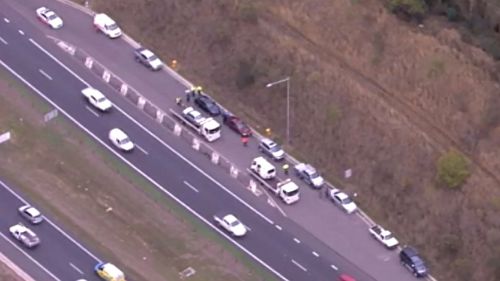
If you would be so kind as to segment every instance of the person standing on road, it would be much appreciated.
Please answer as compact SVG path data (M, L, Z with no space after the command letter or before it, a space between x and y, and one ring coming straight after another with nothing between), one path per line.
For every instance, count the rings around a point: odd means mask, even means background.
M285 174L286 175L288 175L289 166L286 162L282 167Z
M181 97L177 97L176 99L176 103L178 106L182 106L182 98Z
M244 147L245 145L245 148L248 144L248 137L246 136L242 136L241 139L241 141Z

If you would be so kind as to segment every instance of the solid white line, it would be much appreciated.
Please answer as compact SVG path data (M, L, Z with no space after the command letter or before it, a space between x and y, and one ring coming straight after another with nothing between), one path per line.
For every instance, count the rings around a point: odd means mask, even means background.
M55 275L42 265L36 260L28 254L21 248L16 244L14 243L9 239L2 233L0 231L0 235L3 238L18 250L25 256L49 275L55 280L57 281L61 281L60 279L55 276Z
M299 239L296 238L292 239L298 244L302 243L301 242Z
M167 144L148 129L143 125L133 118L122 109L115 105L114 108L116 109L124 115L131 121L138 126L164 146L195 169L213 182L218 186L229 194L234 198L258 215L269 223L274 224L272 220L268 218L248 203L239 197L203 170L197 166L179 152ZM28 40L43 52L50 57L62 67L78 79L84 84L88 87L91 87L89 83L84 80L55 57L42 47L34 40L31 38ZM50 102L54 105L56 103Z
M24 32L22 30L18 30L18 32L22 35L24 35Z
M78 268L78 267L71 263L69 263L70 266L78 272L83 275L84 274L83 271Z
M332 265L334 264L330 265L332 269L334 269L336 271L339 269L334 265Z
M4 17L4 21L7 23L11 22L10 21L9 19L5 18Z
M49 219L46 217L44 217L44 220L57 230L64 236L72 242L88 255L93 258L98 262L102 261L98 258L82 245L78 242L75 240L55 224ZM22 202L25 204L29 204L28 202L2 181L0 179L0 185L1 185L12 194ZM1 64L17 77L26 83L24 79L15 72L11 72L14 71L0 60L0 64ZM32 86L32 85L28 83L27 85L33 89L37 89L33 87ZM34 91L38 93L38 90Z
M195 188L195 187L188 182L186 181L184 181L184 184L191 188L193 190L198 193L199 191L199 190Z
M4 39L1 37L0 36L0 40L3 44L8 45L8 42Z
M312 254L317 257L319 257L319 254L314 251L313 250Z
M148 155L149 153L143 148L137 144L135 144L136 147L145 154Z
M306 268L296 261L292 259L291 261L298 267L304 271L307 272L307 268Z
M86 106L86 110L87 109L93 114L97 117L100 117L100 115L91 108L88 106Z
M179 204L185 208L202 221L228 240L234 245L258 262L282 280L289 281L289 280L246 248L238 243L227 234L202 216L189 206L171 193L133 164L113 149L105 142L100 139L93 133L76 120L76 119L64 110L35 87L1 60L0 59L0 64L34 91L49 103L56 108L69 119L98 142L105 147L112 153L149 181L164 193L173 199ZM114 107L127 116L131 120L168 148L179 157L185 161L215 183L232 195L243 204L258 214L272 224L272 222L251 206L228 190L218 182L188 160L178 152L169 146L133 119L122 110L115 106ZM33 39L29 39L33 44L57 62L64 68L71 73L86 85L90 85L87 83L49 53L36 43ZM89 252L82 246L82 248L90 255L100 262L96 257ZM68 236L67 237L76 244L81 246L75 240ZM52 225L61 231L56 225Z
M51 80L53 80L51 76L50 76L45 72L41 69L39 69L39 72L48 79Z
M278 225L275 225L276 228L281 231L282 229L282 227Z

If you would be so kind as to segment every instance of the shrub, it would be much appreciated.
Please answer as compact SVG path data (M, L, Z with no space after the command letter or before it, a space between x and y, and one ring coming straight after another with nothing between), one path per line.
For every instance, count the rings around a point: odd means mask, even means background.
M389 0L389 9L394 13L411 18L419 20L424 16L427 11L427 5L425 1L421 0Z
M254 84L255 82L255 73L254 68L255 64L254 62L244 61L240 61L239 64L236 79L236 85L239 89L243 89L248 87Z
M470 176L469 165L466 158L460 153L456 151L452 150L442 156L438 159L437 168L438 180L445 185L450 188L457 188L461 186L467 179Z

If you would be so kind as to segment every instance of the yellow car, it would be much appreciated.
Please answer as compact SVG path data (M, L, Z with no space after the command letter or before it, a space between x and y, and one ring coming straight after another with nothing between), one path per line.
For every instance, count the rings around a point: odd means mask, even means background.
M95 266L95 271L99 277L100 277L104 280L109 281L126 281L124 273L114 265L110 263L100 263Z

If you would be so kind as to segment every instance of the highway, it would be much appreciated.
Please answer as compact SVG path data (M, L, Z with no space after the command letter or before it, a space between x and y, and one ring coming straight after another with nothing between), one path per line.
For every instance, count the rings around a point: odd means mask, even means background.
M233 187L236 183L220 172L178 139L174 138L132 106L96 77L56 47L53 38L66 41L82 49L166 111L171 107L176 107L173 103L175 97L183 94L185 85L163 72L153 73L133 61L131 45L122 40L110 40L92 30L90 16L56 1L26 1L3 1L2 17L11 19L9 25L4 22L0 25L0 36L9 43L0 46L0 59L65 110L92 133L106 144L105 136L113 124L125 130L141 148L123 158L208 220L213 212L218 212L222 204L252 228L248 237L241 241L241 245L250 251L275 270L286 276L293 276L292 280L330 280L340 272L346 272L362 280L403 281L415 279L397 262L397 252L386 250L370 238L366 223L356 215L348 216L336 208L317 192L301 185L301 202L292 206L280 205L289 217L284 218L272 208L255 199L244 188L231 188L232 195L207 178L206 173L226 187ZM140 126L116 111L106 116L97 116L85 107L78 95L84 83L52 60L28 39L35 38L35 42L51 53L86 81L98 88L131 116L140 122ZM254 139L246 149L241 146L237 135L224 128L223 138L212 144L243 171L258 153ZM55 9L66 20L63 30L53 31L37 22L33 11L43 4ZM196 169L149 134L145 133L144 127L160 136L162 140L201 169ZM292 240L292 244L275 245L276 250L283 249L280 256L265 252L265 240L275 242ZM257 210L271 220L272 224L252 210ZM39 74L41 68L54 80ZM251 209L234 196L251 203ZM20 56L19 44L25 46ZM168 177L167 171L172 171L172 178ZM14 41L16 46L8 51ZM26 35L18 33L21 28ZM105 118L105 122L95 122ZM295 271L304 275L294 275Z
M84 278L89 281L97 281L100 279L93 273L93 268L100 260L58 227L49 219L40 224L35 226L31 225L21 217L17 211L17 208L27 203L19 194L15 193L12 186L0 180L0 214L2 214L0 221L0 250L28 274L36 280L43 281L56 280L54 281L73 280ZM26 248L11 236L8 230L9 227L20 222L24 223L40 237L41 243L37 248L31 249Z
M232 212L245 223L251 230L247 237L237 240L225 237L283 280L330 280L339 274L338 266L350 271L352 266L340 256L332 252L327 255L316 256L308 245L300 242L300 238L288 232L286 228L277 227L273 221L236 197L231 195L224 186L231 186L231 179L227 178L226 182L222 185L216 182L199 168L197 169L178 153L158 138L146 132L144 127L127 116L118 107L108 114L98 114L89 108L79 92L88 85L89 81L98 87L100 82L90 77L84 80L56 61L52 55L39 44L47 43L37 35L37 31L30 24L21 22L22 17L14 16L16 12L3 9L0 16L5 19L0 25L0 37L8 44L0 44L0 64L29 86L38 94L57 104L61 112L65 114L82 129L166 193L217 231L224 235L219 229L211 224L213 214L223 211ZM132 153L124 154L110 147L107 138L107 134L113 127L119 127L126 131L139 148ZM64 256L62 260L49 260L50 264L69 260ZM362 273L357 274L365 280L371 280ZM52 259L59 259L57 255ZM336 264L336 269L331 267Z

